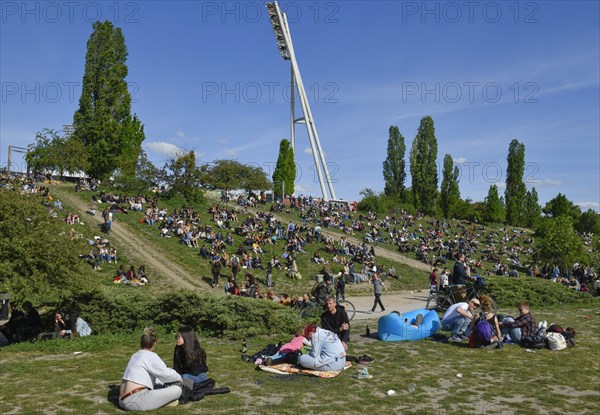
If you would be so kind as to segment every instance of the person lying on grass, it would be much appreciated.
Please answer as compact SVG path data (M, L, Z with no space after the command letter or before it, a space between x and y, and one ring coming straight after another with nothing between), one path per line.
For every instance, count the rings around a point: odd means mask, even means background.
M311 346L311 342L303 336L303 329L297 331L293 339L289 342L281 346L278 352L272 355L256 359L254 364L259 365L263 364L269 366L281 363L288 363L297 364L297 352L300 352L303 346Z

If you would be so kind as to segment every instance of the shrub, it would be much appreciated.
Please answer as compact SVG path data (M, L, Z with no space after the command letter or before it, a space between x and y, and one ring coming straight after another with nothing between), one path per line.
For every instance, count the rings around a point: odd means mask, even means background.
M488 292L500 306L513 307L521 300L527 300L531 306L540 307L545 306L565 304L600 304L600 300L594 297L589 293L575 291L562 285L540 278L524 277L520 278L500 277L491 277L487 279Z
M129 290L107 294L100 291L81 293L62 302L62 309L68 311L77 308L84 319L89 322L96 333L111 333L132 332L148 325L158 326L173 333L181 325L190 325L204 335L229 338L233 339L261 335L271 335L275 333L293 333L301 322L292 310L271 301L229 296L225 297L210 294L177 290L165 292L157 297L149 297L147 292Z

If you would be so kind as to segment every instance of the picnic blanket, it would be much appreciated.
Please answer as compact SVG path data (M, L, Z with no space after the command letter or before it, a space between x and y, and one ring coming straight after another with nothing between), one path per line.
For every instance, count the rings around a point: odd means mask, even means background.
M347 369L353 366L351 362L346 361L344 369L339 371L321 371L306 369L293 364L283 363L269 366L261 365L258 366L261 370L272 373L286 375L297 374L302 375L315 376L323 378L334 378L339 375L342 371Z

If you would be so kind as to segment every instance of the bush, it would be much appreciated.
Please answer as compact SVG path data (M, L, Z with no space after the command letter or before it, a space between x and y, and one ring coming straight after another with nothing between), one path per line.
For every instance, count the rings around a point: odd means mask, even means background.
M553 305L568 304L600 304L600 300L594 297L589 293L575 291L562 285L541 278L523 277L519 278L503 277L491 277L487 279L487 291L494 299L498 305L509 307L514 307L522 300L527 300L531 306L538 307L544 307Z
M177 290L165 292L157 297L149 297L147 292L127 290L115 293L106 294L100 291L81 293L62 302L61 309L67 311L78 309L81 315L91 326L96 333L130 333L149 325L160 327L169 332L175 332L180 325L190 325L204 335L238 339L244 337L285 333L292 334L301 323L293 310L270 301L231 296L223 297L210 294Z

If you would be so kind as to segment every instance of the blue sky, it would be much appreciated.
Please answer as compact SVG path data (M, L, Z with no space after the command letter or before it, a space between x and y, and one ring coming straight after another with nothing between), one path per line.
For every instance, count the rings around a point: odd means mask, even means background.
M280 5L287 13L297 58L338 197L353 200L365 186L380 192L383 188L382 168L390 125L398 126L407 144L406 160L421 118L428 114L435 120L439 165L448 152L461 167L460 196L483 201L492 182L504 189L508 145L514 137L526 145L526 182L537 188L542 205L560 192L586 209L600 207L600 9L596 1L484 2L342 1L281 1ZM263 2L184 1L96 2L37 2L5 1L1 3L0 53L1 103L0 120L0 163L7 165L7 145L26 146L34 141L36 131L71 123L78 105L85 60L86 45L94 19L109 20L123 29L129 53L128 63L132 108L145 125L145 151L159 167L179 149L196 151L204 163L225 157L260 165L271 174L281 138L289 138L289 63L280 58ZM305 129L297 126L296 149L299 176L296 193L320 195Z

